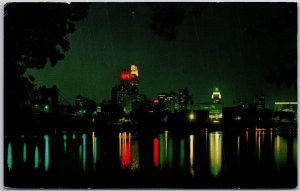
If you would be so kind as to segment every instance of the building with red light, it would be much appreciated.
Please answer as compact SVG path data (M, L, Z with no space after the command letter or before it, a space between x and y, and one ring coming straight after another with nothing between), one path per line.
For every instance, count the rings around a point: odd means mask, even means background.
M120 74L120 83L112 88L111 97L113 105L114 104L116 104L122 107L124 112L128 114L129 113L130 113L132 109L137 108L139 105L139 97L140 99L138 88L138 71L137 66L133 65L131 65L130 72L125 69Z

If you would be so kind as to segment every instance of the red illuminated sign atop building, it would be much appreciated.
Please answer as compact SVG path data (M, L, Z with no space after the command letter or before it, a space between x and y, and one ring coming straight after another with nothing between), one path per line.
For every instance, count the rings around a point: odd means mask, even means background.
M120 76L121 80L126 80L126 81L131 79L131 76L129 72L123 71Z

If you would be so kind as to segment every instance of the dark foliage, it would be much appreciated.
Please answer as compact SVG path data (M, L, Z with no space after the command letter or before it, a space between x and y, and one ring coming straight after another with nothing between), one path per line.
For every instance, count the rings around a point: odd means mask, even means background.
M70 49L69 41L67 35L75 31L75 23L87 16L87 13L89 4L85 3L73 3L69 4L65 3L9 3L5 5L4 30L4 84L5 114L10 117L22 108L24 108L29 100L35 95L33 77L26 75L26 69L33 68L42 69L48 62L52 67L60 60L64 58L64 54Z
M207 4L201 3L178 3L172 2L170 3L151 3L149 4L152 10L152 22L150 26L154 34L158 35L162 37L166 40L172 40L176 39L177 32L177 28L182 24L184 18L188 11L190 14L197 15L201 15L201 14L205 8L206 8Z
M176 38L176 31L177 33L176 27L180 25L182 22L184 15L184 11L179 8L178 7L178 3L152 3L151 6L153 13L152 17L153 21L151 25L151 29L152 29L154 33L165 38L167 40L172 40Z

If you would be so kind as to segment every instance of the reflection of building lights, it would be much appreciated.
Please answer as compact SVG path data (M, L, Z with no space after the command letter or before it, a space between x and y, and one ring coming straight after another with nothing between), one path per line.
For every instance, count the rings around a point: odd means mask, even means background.
M180 141L180 167L183 168L184 168L184 164L185 154L185 142L184 141L186 140L182 139Z
M83 169L85 172L86 168L86 153L87 155L86 150L86 134L84 134L82 135L83 143Z
M153 162L155 167L158 167L159 165L159 140L158 138L154 138L153 143L153 150L154 148L153 153Z
M193 177L194 177L195 174L194 169L194 135L190 135L190 172Z
M25 142L23 145L23 162L26 163L27 157L27 147Z
M49 136L47 135L44 136L45 142L45 157L44 161L45 159L44 163L45 171L48 171L49 165Z
M34 164L34 168L37 169L38 169L39 165L39 154L38 145L36 145L35 150Z
M12 170L13 165L12 156L12 152L11 143L8 143L8 147L7 160L7 164L8 170Z
M218 176L221 171L222 165L222 134L218 133L220 132L216 132L214 133L210 133L209 138L210 142L209 146L210 150L210 160L211 174L216 177L217 176Z

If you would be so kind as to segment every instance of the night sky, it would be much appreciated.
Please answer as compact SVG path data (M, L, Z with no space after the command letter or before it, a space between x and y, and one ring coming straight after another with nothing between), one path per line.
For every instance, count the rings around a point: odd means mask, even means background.
M119 82L119 73L125 68L129 68L131 64L137 65L139 70L140 92L145 94L151 99L161 92L177 91L181 88L188 88L196 103L209 101L211 94L216 86L220 89L225 106L230 106L235 100L240 99L253 104L255 95L265 94L266 102L270 104L275 101L295 101L297 97L297 91L295 87L288 88L283 85L279 87L267 83L266 78L272 68L276 68L284 55L297 49L297 39L296 35L285 30L275 37L270 35L267 26L270 22L270 18L279 16L285 7L277 3L208 3L200 15L192 4L185 4L179 7L185 11L183 21L177 28L176 39L167 40L153 32L150 27L152 20L152 10L148 4L140 3L93 3L86 18L76 24L76 30L74 34L69 35L71 50L66 53L64 60L59 61L55 67L46 66L45 69L28 71L36 78L36 84L51 87L55 84L59 89L61 94L73 105L77 94L94 99L98 104L104 99L109 100L112 87ZM256 30L254 38L246 32L250 27Z

